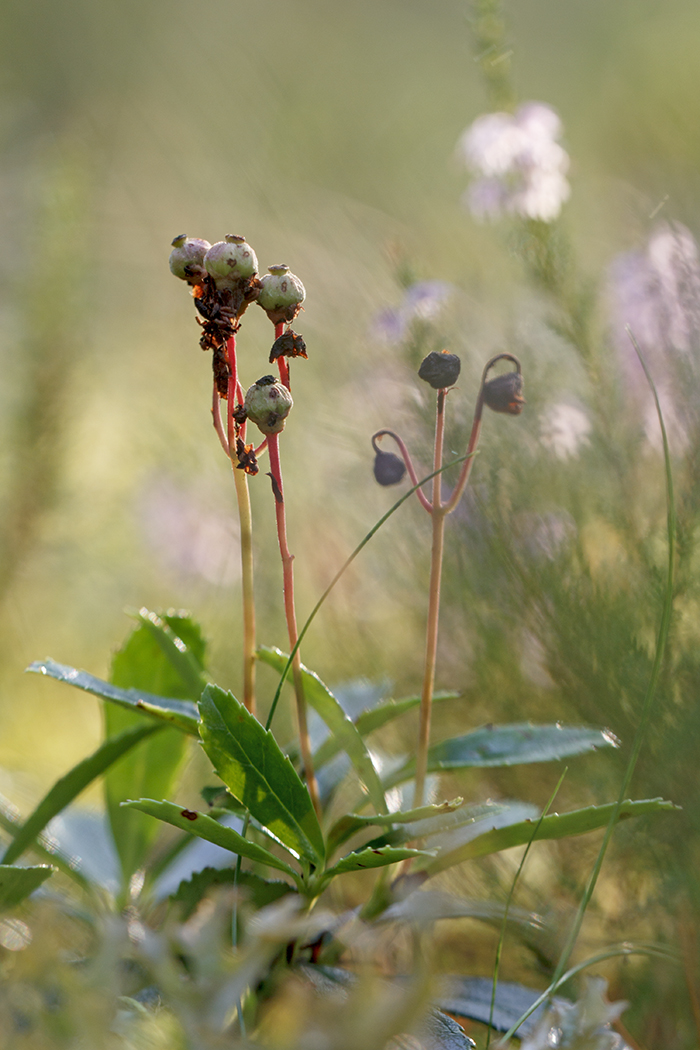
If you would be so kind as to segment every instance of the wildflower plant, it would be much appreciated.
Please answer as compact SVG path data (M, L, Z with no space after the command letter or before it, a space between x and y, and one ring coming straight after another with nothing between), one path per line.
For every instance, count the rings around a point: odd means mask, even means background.
M78 976L62 967L57 984L76 989L100 1013L99 981L118 991L108 1001L109 1030L130 1045L218 1046L235 1044L348 1050L420 1045L442 1050L466 1050L471 1043L444 1011L481 1022L520 1039L528 1050L549 1046L611 1050L622 1043L610 1030L626 1004L604 1002L605 981L592 978L574 1004L554 997L587 966L622 954L671 955L657 945L616 945L568 969L615 827L621 819L673 810L670 801L627 797L658 692L668 677L673 604L688 582L693 543L693 492L686 481L679 558L671 453L661 402L645 358L660 330L690 358L694 347L699 265L691 237L678 227L657 232L643 258L635 255L615 270L612 278L666 311L627 337L646 382L661 434L666 486L666 559L656 573L661 608L628 760L612 801L558 813L528 800L445 796L442 775L550 762L619 746L616 735L603 726L524 721L476 726L466 709L467 732L434 742L432 734L447 518L458 509L474 471L486 409L514 428L526 419L522 356L505 350L488 357L474 390L463 378L459 347L429 352L417 375L435 394L435 428L420 469L397 431L382 428L372 436L375 480L383 487L404 484L401 496L359 541L302 624L297 616L280 437L307 409L293 398L290 363L307 357L307 342L295 329L307 290L286 264L275 264L261 277L256 252L242 235L228 235L214 243L181 235L173 240L169 269L191 289L203 350L212 354L212 425L232 468L239 515L243 625L240 653L241 682L212 682L202 632L187 612L140 610L133 632L114 657L110 682L47 658L28 668L104 700L106 733L98 749L61 778L23 822L8 805L0 814L9 842L0 865L0 908L11 909L55 873L71 923L88 901L94 938ZM589 415L561 402L541 433L544 448L565 464L602 436L614 450L609 409L617 393L601 361L590 288L580 277L557 219L570 192L560 118L544 103L518 105L508 84L501 22L494 0L477 0L473 30L481 53L499 56L500 69L486 76L495 108L471 124L459 149L474 176L467 203L477 217L508 222L529 280L548 296L549 326L574 349L596 397ZM403 505L414 496L428 516L423 557L430 562L421 695L379 700L359 714L351 712L317 674L301 662L301 643L332 588L380 528L398 528ZM504 936L519 923L526 944L541 920L510 906L515 887L533 843L575 836L602 829L604 838L556 958L550 958L545 991L527 990L524 1008L506 1008L498 977ZM110 894L45 830L81 791L104 775L107 817L120 863L119 886ZM288 651L259 643L254 596L254 526L249 487L268 477L281 561ZM431 979L434 923L467 917L498 925L500 940L485 1007L472 975L460 975L455 995ZM505 904L469 900L432 881L447 871L516 846L527 848ZM414 284L399 308L379 325L395 348L417 322L429 324L450 298L451 286L433 280ZM272 324L271 347L251 382L240 374L239 339L247 311L258 305ZM511 537L509 569L525 594L535 592L533 621L561 631L553 611L567 580L530 587L533 563L518 557ZM367 741L410 711L419 713L413 753L382 766ZM198 802L182 801L181 772L193 740L201 747L211 770ZM577 528L564 516L529 534L530 547L552 559ZM297 734L291 743L277 738L274 717L288 675L294 688ZM464 453L445 456L448 402L464 419L472 401L472 422ZM377 871L359 907L350 909L346 876ZM263 709L254 671L259 661L273 669L279 684ZM163 891L188 849L196 853L185 878ZM325 724L328 736L318 744L309 732L309 707ZM400 967L392 967L387 943L401 936L405 945ZM298 1005L304 1022L288 1033L287 997ZM610 451L611 468L623 487L626 465ZM394 789L409 786L411 802L396 809ZM635 524L623 506L619 517L629 539ZM212 846L225 853L216 868L204 859ZM43 862L30 868L16 864L30 850ZM84 1035L76 1018L64 1044ZM446 490L445 473L452 467L457 480ZM700 448L700 424L690 438Z

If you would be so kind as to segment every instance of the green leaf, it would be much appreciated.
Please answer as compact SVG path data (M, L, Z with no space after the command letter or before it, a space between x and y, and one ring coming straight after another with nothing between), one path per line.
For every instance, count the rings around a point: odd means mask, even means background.
M136 688L184 702L198 699L204 678L202 663L205 652L199 629L187 616L173 613L160 617L142 610L139 623L120 650L114 655L110 677L114 686L125 689ZM186 738L178 729L168 728L139 747L108 772L105 778L105 794L109 819L122 870L125 887L135 871L144 865L149 851L158 832L158 826L139 813L122 809L120 803L127 797L166 797L171 794L186 753ZM108 704L105 708L105 724L108 737L118 734L141 720L140 715ZM183 639L183 635L191 641L191 649Z
M124 708L173 725L189 735L198 736L198 721L196 707L193 703L159 696L137 688L122 689L86 672L50 659L35 661L25 670L29 672L42 674L67 683Z
M353 813L343 815L333 826L328 834L328 850L329 854L354 834L364 828L372 826L386 826L391 827L396 824L404 824L452 813L462 807L464 802L461 797L435 805L428 805L415 809L384 814L363 816Z
M190 834L209 841L238 855L287 873L296 879L296 874L291 866L264 848L243 837L231 828L225 826L203 813L185 809L173 803L165 801L160 802L146 798L137 800L128 800L122 803L122 808L127 811L136 810L170 824Z
M370 756L359 732L352 720L346 715L340 703L316 674L302 665L301 670L306 700L326 724L341 748L346 752L357 772L361 782L378 812L386 812L386 804L380 779L375 769ZM257 651L258 658L272 667L281 674L284 670L289 657L276 648L261 647Z
M236 872L235 868L220 868L207 867L193 874L188 880L183 880L176 891L170 896L171 900L182 905L182 920L186 921L209 890L220 885L235 886L241 889L257 910L278 900L285 895L296 892L293 886L281 880L269 881L247 871Z
M539 814L536 807L528 803L507 800L496 802L490 801L467 805L454 812L447 812L406 824L396 825L386 833L368 842L367 846L378 848L385 845L399 846L420 838L432 848L436 845L442 849L449 840L450 845L461 845L481 834L486 826L489 830L529 819L536 819Z
M48 822L70 803L79 793L123 755L148 736L161 731L163 726L144 723L141 719L138 724L126 729L120 734L109 738L91 755L79 763L57 781L16 833L1 862L6 865L17 859L27 848L31 847Z
M206 653L206 646L199 627L187 614L170 612L160 616L146 609L141 609L138 614L141 625L146 633L150 636L174 674L175 680L182 683L183 696L197 702L206 683L204 668ZM172 680L172 675L164 671L165 682ZM170 695L170 691L166 689L163 695ZM154 687L154 692L162 691ZM173 695L181 695L177 692Z
M453 769L506 766L556 760L604 747L618 747L618 741L610 731L591 729L584 727L565 727L557 723L549 725L533 725L528 722L502 726L487 725L463 736L447 740L432 746L428 754L428 772L437 772ZM411 760L384 781L385 790L412 778L415 774L415 761Z
M199 705L201 720L200 732L203 746L215 769L233 796L247 808L253 817L283 844L315 865L320 867L326 855L322 832L307 789L274 738L234 696L213 685L207 685Z
M446 869L469 859L525 844L533 839L533 826L537 820L533 818L487 831L451 849L448 838L435 858L421 866L428 876L432 876ZM582 834L605 827L609 821L616 804L612 803L598 806L591 806L564 814L549 814L542 819L534 836L534 840L556 839ZM673 803L658 798L648 800L624 801L620 809L620 819L679 809ZM429 843L434 846L441 846L437 837Z
M347 855L324 873L324 879L348 872L373 868L381 867L418 857L434 857L433 853L429 851L404 848L383 847L378 849L365 848Z
M363 738L382 727L389 722L414 709L420 705L420 695L397 700L389 700L379 704L373 708L363 712L356 718L354 723L358 731ZM342 748L336 737L331 735L321 744L314 754L314 767L318 769L331 760ZM433 696L433 703L444 700L457 699L460 694L452 692L436 692Z
M10 865L0 865L0 910L7 910L18 904L41 885L49 877L58 869L48 865L42 865L30 867L22 867Z

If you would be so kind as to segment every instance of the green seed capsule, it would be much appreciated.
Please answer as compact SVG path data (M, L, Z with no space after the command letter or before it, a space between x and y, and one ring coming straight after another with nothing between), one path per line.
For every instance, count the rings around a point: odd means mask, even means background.
M274 376L269 375L263 377L250 387L246 393L245 400L245 408L248 419L255 423L264 434L272 434L281 432L284 428L286 419L293 405L293 400L290 392L284 385L275 380Z
M189 238L184 235L178 235L172 242L173 249L169 258L169 265L172 273L177 277L193 285L204 277L204 258L211 246L208 241L196 238Z
M225 239L212 245L204 259L204 266L219 288L232 288L240 282L253 276L257 273L258 263L255 253L251 247L242 236L234 235L226 235Z
M261 289L257 299L258 304L264 309L273 323L292 322L297 315L306 296L304 287L300 279L290 272L288 266L281 264L269 267L269 273L261 278Z

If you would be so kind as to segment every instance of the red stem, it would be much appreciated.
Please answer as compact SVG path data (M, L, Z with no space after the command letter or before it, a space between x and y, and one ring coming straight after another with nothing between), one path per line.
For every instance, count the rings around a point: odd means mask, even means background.
M298 636L294 597L293 555L289 551L287 538L284 493L279 451L279 434L269 434L268 439L268 448L275 501L275 506L279 546L282 560L284 605L288 631L290 650L297 644ZM300 748L307 786L316 812L320 819L321 809L317 783L314 771L306 712L306 706L301 669L301 657L298 649L293 660L292 667L297 707Z
M279 356L277 360L280 378L280 382L289 390L291 390L290 381L289 366L287 360L284 356ZM281 322L275 325L275 341L280 338L284 331L285 323Z

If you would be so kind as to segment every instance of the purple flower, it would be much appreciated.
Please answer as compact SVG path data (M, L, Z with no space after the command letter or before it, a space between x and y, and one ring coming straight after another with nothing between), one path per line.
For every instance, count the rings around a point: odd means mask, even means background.
M649 387L627 330L628 325L654 377L672 444L680 451L687 442L687 429L699 415L692 389L698 378L700 342L700 259L696 242L688 229L679 223L662 223L655 226L645 248L619 255L610 267L608 289L613 341L624 377L626 390L636 404L645 406L645 428L651 441L658 444L658 425Z
M436 318L453 291L453 286L444 281L434 280L415 283L407 288L399 306L386 308L375 316L372 326L373 335L388 343L400 343L407 335L411 324L417 320L429 321Z
M554 221L570 194L570 187L565 177L569 164L569 157L557 141L561 134L561 123L555 111L545 104L530 102L519 107L515 114L494 113L481 116L463 133L458 144L458 154L475 177L464 197L464 203L477 219L498 218L507 214L549 222Z

